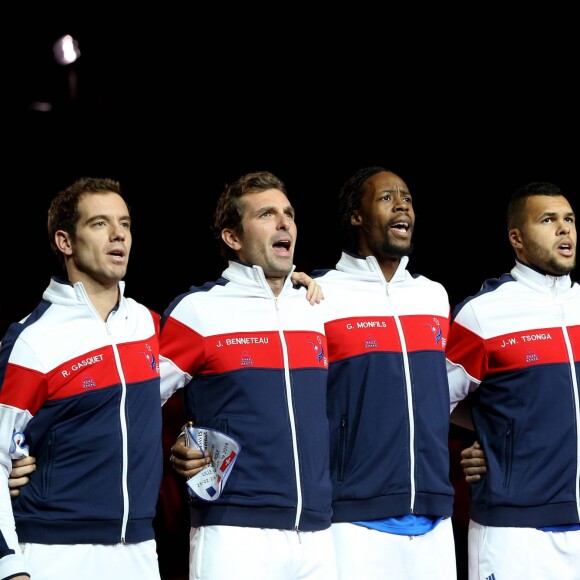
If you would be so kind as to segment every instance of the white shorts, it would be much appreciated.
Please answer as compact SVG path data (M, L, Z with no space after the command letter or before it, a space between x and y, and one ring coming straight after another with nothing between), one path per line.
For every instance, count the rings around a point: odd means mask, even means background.
M412 580L422 579L435 580L456 580L457 573L454 538L451 519L447 518L440 523L430 532L417 536L405 536L383 532L352 523L337 523L332 525L337 559L337 566L340 579L350 580L354 578Z
M216 525L190 529L189 580L301 580L338 580L332 534L330 529L314 532L300 532L284 530Z
M550 579L567 580L580 580L580 531L556 532L545 532L532 528L500 527L482 526L470 520L468 534L468 566L469 580L533 579L538 580Z
M155 540L151 540L134 544L116 544L112 545L86 544L71 545L23 543L21 547L31 579L38 580L160 580L159 567Z

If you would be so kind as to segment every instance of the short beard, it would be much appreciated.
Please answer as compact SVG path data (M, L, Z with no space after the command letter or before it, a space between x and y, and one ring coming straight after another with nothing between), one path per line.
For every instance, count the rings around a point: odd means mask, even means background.
M373 235L369 228L365 227L364 229L366 236L367 243L374 256L378 259L395 259L399 260L403 257L411 254L413 247L412 238L409 240L409 245L401 244L396 244L392 242L389 233L381 235L380 239Z
M379 253L381 257L388 258L394 258L399 259L405 256L409 256L412 252L413 248L413 244L411 240L408 246L396 245L391 243L385 240L377 253Z
M570 267L560 263L557 259L550 259L546 265L546 271L549 275L556 276L564 276L568 275L575 269L576 265L575 259Z
M535 268L551 276L564 276L569 275L576 265L575 258L572 263L560 259L540 244L532 240L528 240L527 257L528 263L533 264Z

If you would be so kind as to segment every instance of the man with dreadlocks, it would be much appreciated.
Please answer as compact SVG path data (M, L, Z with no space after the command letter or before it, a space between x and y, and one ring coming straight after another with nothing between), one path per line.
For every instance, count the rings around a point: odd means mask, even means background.
M451 518L455 493L449 478L449 394L444 350L448 332L450 307L447 293L441 284L407 271L415 220L411 194L405 182L396 174L379 166L361 169L344 184L339 194L339 215L345 248L335 269L313 272L326 297L319 307L324 311L329 361L327 409L330 423L330 460L333 489L333 528L340 577L450 580L457 578L453 532Z

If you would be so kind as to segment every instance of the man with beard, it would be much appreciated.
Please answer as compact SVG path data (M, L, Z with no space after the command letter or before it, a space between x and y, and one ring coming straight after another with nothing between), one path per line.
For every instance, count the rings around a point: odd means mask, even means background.
M333 532L340 578L364 577L421 578L448 580L456 578L455 550L451 518L455 493L449 479L449 394L445 363L445 343L448 331L450 306L444 286L407 270L415 222L413 199L405 182L395 173L379 166L360 169L340 188L339 217L344 240L342 255L334 270L313 272L326 297L319 307L324 313L329 359L327 410L330 424L330 460L333 489Z
M468 539L469 578L556 578L564 580L577 580L580 568L580 494L579 490L580 422L580 285L569 276L576 264L577 234L573 209L559 187L549 183L528 183L514 193L508 204L507 221L508 238L516 254L516 262L511 271L498 278L485 281L478 293L466 299L454 309L447 348L451 401L452 407L468 397L478 444L462 452L462 462L468 481L472 482Z

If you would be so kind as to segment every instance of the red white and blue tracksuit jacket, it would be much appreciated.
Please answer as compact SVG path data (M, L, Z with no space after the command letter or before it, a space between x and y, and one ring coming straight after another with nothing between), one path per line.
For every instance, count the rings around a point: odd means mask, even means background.
M481 525L519 527L565 526L580 523L580 285L569 276L553 277L518 262L509 274L485 282L477 295L468 298L454 310L447 350L452 407L472 391L472 416L478 439L486 455L488 470L478 483L471 485L470 517Z
M81 282L74 285L54 277L35 310L22 321L11 325L2 341L0 351L0 487L7 491L0 493L0 577L25 569L19 559L18 541L47 544L99 544L132 543L154 539L153 525L162 474L161 417L159 363L159 315L124 295L124 282L120 282L121 299L116 310L104 322L93 306ZM8 496L6 480L11 468L11 458L19 456L16 444L29 447L29 453L36 457L36 471L13 503ZM16 523L16 537L12 512Z
M376 258L343 253L335 269L312 272L326 295L320 306L324 314L329 356L328 413L330 424L330 450L333 491L333 523L383 519L411 514L433 517L452 516L454 491L449 478L449 396L444 351L448 331L450 307L447 293L443 286L422 276L411 275L406 269L408 258L404 257L391 281L386 282Z
M212 502L197 501L191 505L191 526L226 525L314 531L329 528L331 513L331 487L328 463L328 421L326 415L326 393L328 368L324 327L317 310L305 298L305 289L293 287L288 276L280 295L274 296L261 268L230 260L228 267L217 281L190 290L173 301L163 315L161 337L161 359L162 390L166 392L183 387L186 416L198 426L212 428L228 434L240 444L241 450L220 497Z

